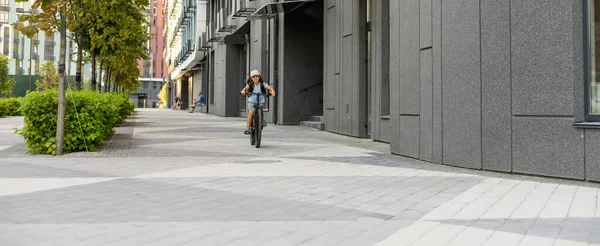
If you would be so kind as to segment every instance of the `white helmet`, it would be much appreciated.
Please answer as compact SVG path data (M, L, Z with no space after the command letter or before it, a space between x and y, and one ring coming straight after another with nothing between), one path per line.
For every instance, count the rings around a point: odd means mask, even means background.
M261 76L259 71L257 70L252 70L250 73L250 77L259 76Z

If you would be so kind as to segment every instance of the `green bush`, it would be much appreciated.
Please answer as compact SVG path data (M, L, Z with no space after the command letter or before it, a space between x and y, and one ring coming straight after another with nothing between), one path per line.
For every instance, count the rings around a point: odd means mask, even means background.
M97 92L87 91L74 91L68 90L66 94L67 104L65 120L65 133L63 149L65 153L84 150L88 148L91 152L103 144L105 139L113 135L113 128L119 123L123 122L133 111L128 102L127 96L114 93L101 94ZM22 99L21 110L25 118L25 126L17 132L25 138L30 153L55 154L56 144L56 127L58 103L58 90L53 90L30 92Z
M1 99L0 100L0 117L13 116L19 116L21 115L20 108L20 99L18 98L3 98Z

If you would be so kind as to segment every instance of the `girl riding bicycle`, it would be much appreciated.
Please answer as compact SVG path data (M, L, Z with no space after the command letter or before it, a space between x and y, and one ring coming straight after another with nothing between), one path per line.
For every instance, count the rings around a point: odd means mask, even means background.
M269 93L270 91L271 96L275 96L275 92L273 88L264 82L258 70L251 70L250 77L247 81L245 88L241 92L244 96L248 92L253 93L257 93L266 94L268 89ZM253 95L248 98L248 111L249 111L246 124L246 128L243 134L250 134L250 124L251 124L254 111L255 104L259 104L260 107L263 107L265 103L265 96L261 95L257 96ZM266 127L266 120L264 124Z

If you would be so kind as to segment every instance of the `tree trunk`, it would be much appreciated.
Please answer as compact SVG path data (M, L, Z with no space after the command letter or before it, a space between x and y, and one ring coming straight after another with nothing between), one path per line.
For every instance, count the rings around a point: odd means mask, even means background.
M101 83L102 79L103 63L104 62L102 58L100 64L100 70L99 68L100 74L99 72L99 77L98 81L100 81ZM98 91L101 92L101 84L98 84Z
M117 92L117 89L119 85L119 79L118 81L119 77L118 73L115 77L115 80L113 88L113 92Z
M58 98L57 128L56 131L56 146L55 155L62 155L63 151L64 138L65 118L66 109L65 86L65 73L66 51L66 5L63 5L60 9L60 15L61 19L59 31L60 33L60 46L59 69Z
M111 70L109 66L107 69L105 81L104 92L105 93L110 91L110 84Z
M82 75L81 77L82 67L83 55L82 44L83 34L82 36L81 31L80 31L75 35L77 36L76 40L78 53L76 68L76 89L77 91L81 90L82 86Z
M91 90L94 91L95 91L96 87L96 53L94 49L92 49L91 52L92 52L91 57L91 67L92 71L91 86L92 87Z

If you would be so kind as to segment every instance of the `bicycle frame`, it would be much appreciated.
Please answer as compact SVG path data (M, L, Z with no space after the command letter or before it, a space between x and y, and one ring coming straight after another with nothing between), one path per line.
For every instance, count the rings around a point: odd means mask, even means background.
M251 92L246 95L253 96L257 97L257 103L254 104L252 121L250 127L250 140L252 146L253 144L256 148L260 148L262 136L263 122L264 118L263 114L264 112L260 104L260 100L259 95L263 95L268 98L269 94L257 93Z

